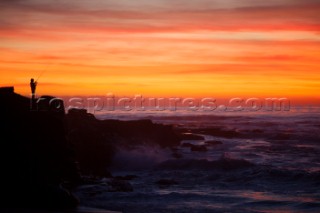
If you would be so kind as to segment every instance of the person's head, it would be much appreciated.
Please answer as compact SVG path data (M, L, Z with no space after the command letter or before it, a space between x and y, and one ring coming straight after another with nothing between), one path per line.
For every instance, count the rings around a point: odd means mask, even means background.
M32 77L31 80L32 84L34 81L34 79Z

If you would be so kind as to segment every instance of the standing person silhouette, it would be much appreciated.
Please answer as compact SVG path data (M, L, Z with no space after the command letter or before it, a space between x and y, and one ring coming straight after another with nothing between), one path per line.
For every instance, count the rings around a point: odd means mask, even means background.
M32 94L32 99L34 102L35 98L35 93L37 84L36 80L35 82L33 78L31 78L30 83L31 90Z

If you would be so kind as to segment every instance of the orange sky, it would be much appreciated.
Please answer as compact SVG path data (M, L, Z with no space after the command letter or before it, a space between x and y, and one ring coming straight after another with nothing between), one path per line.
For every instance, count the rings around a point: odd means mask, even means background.
M103 95L111 92L117 95L130 95L141 94L145 96L214 97L284 97L311 102L320 102L320 0L277 0L263 1L241 0L141 0L137 1L121 0L100 1L96 0L67 1L39 0L0 0L0 86L14 85L17 93L29 95L30 91L28 83L31 77L37 78L41 74L37 91L38 95Z

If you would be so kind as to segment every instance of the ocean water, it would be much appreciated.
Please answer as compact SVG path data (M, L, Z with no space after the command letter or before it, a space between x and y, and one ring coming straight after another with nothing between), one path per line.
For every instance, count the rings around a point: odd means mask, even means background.
M132 150L122 150L114 157L115 166L110 169L114 176L123 176L130 175L135 178L128 181L133 187L133 192L110 192L107 187L108 179L102 179L99 183L83 186L77 189L76 194L82 201L83 205L125 212L219 212L275 212L279 213L292 212L320 212L320 110L306 111L297 110L288 112L224 113L158 112L144 112L102 113L95 116L100 119L116 119L127 120L148 118L157 123L170 124L188 134L194 134L203 136L204 140L185 140L174 151L157 147L138 147ZM225 135L216 136L209 131L213 129L233 132L232 137ZM191 151L190 144L206 147L206 151Z

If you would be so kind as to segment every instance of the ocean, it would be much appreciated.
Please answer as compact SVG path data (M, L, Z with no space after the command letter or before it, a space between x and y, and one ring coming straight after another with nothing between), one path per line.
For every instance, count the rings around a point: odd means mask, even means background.
M169 124L189 135L200 136L197 140L183 140L179 146L172 149L164 149L154 146L142 146L127 150L119 150L114 159L114 165L110 170L114 176L128 176L132 177L129 181L133 190L129 192L110 192L106 186L109 180L105 178L101 179L98 183L79 187L75 192L84 206L93 207L130 213L151 212L243 212L250 213L257 212L261 213L312 212L320 212L320 112L319 108L304 110L292 110L284 112L221 112L209 113L177 111L173 112L102 112L95 115L98 119L114 119L125 120L150 119L155 123ZM197 147L201 150L194 150L190 147Z

